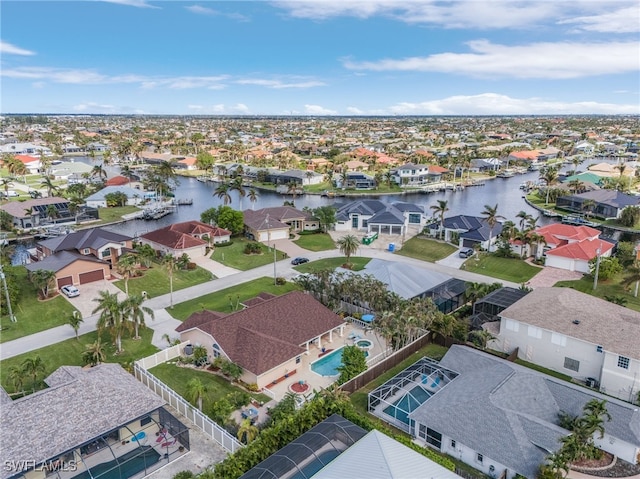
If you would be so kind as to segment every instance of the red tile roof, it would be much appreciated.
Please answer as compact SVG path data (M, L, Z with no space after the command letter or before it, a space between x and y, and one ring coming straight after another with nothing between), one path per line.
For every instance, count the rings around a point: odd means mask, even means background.
M105 186L117 186L126 185L130 183L129 179L123 176L119 175L109 179L105 182Z
M588 261L597 257L598 253L598 249L600 249L600 255L604 255L610 251L614 246L613 244L603 240L597 239L593 240L586 240L578 242L569 243L546 252L546 255L557 256L566 258L584 260Z
M546 241L549 246L554 246L563 245L571 242L582 241L588 239L593 239L598 238L601 232L597 229L586 226L575 226L566 224L557 223L537 228L536 233L544 236Z
M246 370L258 375L262 374L305 352L304 344L343 324L343 320L309 294L298 291L294 291L284 295L265 300L243 310L221 317L219 313L205 311L195 313L176 329L181 332L195 327L211 335L228 357ZM208 322L202 319L206 314L210 314Z
M30 163L35 161L39 161L39 158L34 157L29 155L15 155L13 156L24 164Z

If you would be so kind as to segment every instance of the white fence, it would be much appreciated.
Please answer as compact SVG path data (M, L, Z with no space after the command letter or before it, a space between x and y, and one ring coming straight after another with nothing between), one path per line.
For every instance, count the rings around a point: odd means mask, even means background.
M166 401L172 407L192 422L197 427L221 446L228 451L232 453L243 446L238 441L224 429L186 401L183 398L153 375L144 369L136 362L134 369L135 377L143 384Z
M190 343L186 342L168 348L160 351L153 355L136 361L136 364L140 366L142 369L147 370L160 364L176 358L182 355L183 349L185 345Z

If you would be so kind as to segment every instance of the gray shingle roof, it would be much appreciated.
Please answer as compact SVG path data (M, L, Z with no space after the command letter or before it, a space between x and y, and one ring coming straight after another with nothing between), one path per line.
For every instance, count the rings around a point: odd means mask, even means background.
M108 264L106 262L90 255L82 255L78 253L70 251L61 251L53 255L47 257L40 261L30 263L25 266L28 271L46 270L56 272L77 261L84 261L102 264Z
M539 466L549 452L560 448L560 439L569 432L556 425L558 413L562 411L579 416L585 403L594 398L607 400L607 408L612 416L612 421L605 424L606 433L640 447L640 415L634 406L506 361L464 346L452 346L440 363L443 367L458 372L458 376L412 413L410 417L426 424L433 429L527 477L535 477Z
M640 359L640 313L624 307L569 288L536 288L536 289L500 313L500 317L508 318L602 346L607 351L617 353L631 358ZM579 320L580 324L574 324L573 320Z
M102 364L89 369L67 366L62 367L48 378L53 387L16 400L7 406L3 404L0 422L0 433L3 439L0 444L0 456L4 459L46 461L74 448L163 406L165 402L130 375L119 364ZM2 468L0 478L5 479L16 473Z
M131 237L100 228L91 228L93 229L83 230L44 240L38 243L54 252L66 250L80 250L86 248L98 249L110 243L121 243L131 240Z

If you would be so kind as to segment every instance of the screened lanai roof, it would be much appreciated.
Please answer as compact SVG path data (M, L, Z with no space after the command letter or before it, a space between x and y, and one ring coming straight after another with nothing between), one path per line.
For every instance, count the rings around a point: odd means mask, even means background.
M273 454L243 475L240 479L275 479L286 478L309 479L330 462L366 435L367 431L338 415L334 414L294 440L284 447Z
M503 287L490 293L477 301L477 303L488 303L505 308L510 306L528 294L528 291L509 287Z

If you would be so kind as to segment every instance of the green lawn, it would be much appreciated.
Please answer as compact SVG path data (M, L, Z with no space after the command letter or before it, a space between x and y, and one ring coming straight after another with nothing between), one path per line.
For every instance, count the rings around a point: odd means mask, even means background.
M80 336L78 341L74 338L11 358L6 359L0 362L0 379L7 392L15 392L14 387L7 382L7 373L13 367L19 367L26 358L40 356L46 366L46 372L40 375L36 388L37 390L47 387L42 380L62 365L82 366L82 355L86 346L96 341L98 336L97 331ZM135 341L128 334L122 340L123 353L115 356L115 348L108 334L104 332L102 341L105 346L107 357L106 362L116 362L124 365L129 364L133 361L153 354L159 350L151 344L153 332L149 327L139 331L142 339ZM32 383L29 378L25 383L25 388L32 389Z
M262 292L266 292L276 295L281 295L291 291L301 289L295 283L288 282L283 285L274 285L273 278L263 277L249 282L218 291L177 304L172 309L166 309L174 318L183 321L193 313L204 309L222 312L231 312L237 309L238 303L254 297Z
M463 269L472 272L516 283L525 283L542 270L541 268L533 266L520 259L514 258L504 258L486 254L481 254L468 259L463 265Z
M581 279L570 281L561 281L555 284L556 287L569 287L582 292L588 294L604 299L611 296L621 297L626 300L625 306L636 311L640 311L640 297L633 297L634 288L633 285L630 291L626 291L620 283L624 275L620 275L612 279L605 281L600 280L595 291L593 289L593 278L587 275Z
M302 248L312 251L322 251L335 249L335 245L329 234L323 233L317 233L315 234L300 235L299 239L294 242Z
M140 208L133 206L123 206L125 207L120 207L98 208L100 222L92 225L100 224L104 224L122 220L122 215L133 213L140 210Z
M187 390L187 383L194 378L200 379L207 388L207 392L203 400L203 410L207 410L212 403L217 401L234 392L247 392L242 389L231 385L229 381L215 374L190 368L183 368L171 363L164 363L148 370L155 376L180 395L184 397ZM257 393L248 393L253 398L260 402L267 402L271 399L265 395Z
M152 267L144 272L143 276L132 278L128 281L129 294L141 294L142 291L146 291L149 297L154 297L170 293L170 281L167 271L159 264L153 263ZM198 267L193 270L178 270L174 272L173 279L173 291L177 291L186 288L212 280L212 273L202 268ZM125 289L124 280L119 280L113 283L124 292Z
M414 237L405 242L397 254L422 260L424 261L433 262L440 260L450 255L458 249L449 243L421 237Z
M17 322L11 322L7 314L0 318L1 329L0 334L0 342L8 341L64 324L75 309L62 295L43 301L38 300L37 290L27 278L27 270L23 267L13 267L17 278L18 300L11 305ZM3 294L2 301L5 299Z
M263 253L259 254L248 255L244 253L244 248L250 241L244 238L233 238L233 245L221 247L216 247L210 258L226 266L244 271L268 264L274 262L273 250L264 244L258 243ZM287 257L282 251L277 251L276 258L278 261Z
M350 395L350 399L358 411L367 415L368 393L370 392L421 358L425 356L439 361L446 353L448 348L434 344L428 344L385 373L379 376L362 388Z
M342 256L340 257L328 258L314 261L293 267L295 268L292 268L302 273L312 273L327 270L334 270L337 268L342 266L346 261L346 257ZM360 257L355 257L353 256L349 259L352 265L352 270L357 271L362 270L371 259L372 258Z

